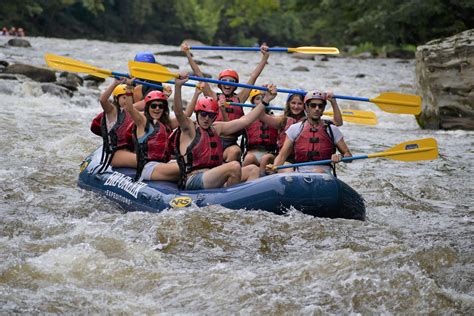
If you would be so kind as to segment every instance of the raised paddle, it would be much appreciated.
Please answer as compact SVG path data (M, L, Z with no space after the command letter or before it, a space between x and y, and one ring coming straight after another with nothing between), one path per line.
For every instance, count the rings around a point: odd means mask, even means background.
M315 54L339 54L338 48L334 47L314 47L308 46L306 47L288 48L278 47L274 47L268 48L268 52L282 52L292 53ZM260 47L236 47L214 46L191 46L190 49L195 50L211 50L232 51L260 51Z
M375 113L370 111L366 111L347 109L341 110L341 112L343 119L348 122L361 124L368 125L377 125L377 118ZM235 102L228 102L227 104L244 107L249 107L253 108L256 106L252 104L237 103ZM284 108L275 106L266 106L265 109L284 111ZM323 115L334 116L332 112L328 111L323 113Z
M125 77L130 78L129 74L117 72L99 68L89 64L69 58L57 55L47 53L45 56L45 60L48 66L55 69L60 70L72 72L86 73L96 77L104 78L111 77ZM135 79L134 80L136 83L149 86L160 89L163 88L161 85L151 83ZM190 83L185 83L186 86L195 87L195 85ZM169 81L168 83L174 84L174 81Z
M414 95L404 94L393 92L386 92L373 99L338 95L334 95L335 98L374 103L386 112L401 114L419 114L421 111L421 97ZM133 77L141 78L156 81L164 82L172 79L179 78L179 74L171 72L165 67L159 64L153 64L133 61L129 61L129 70ZM240 87L250 89L255 89L265 91L269 90L265 87L245 84L218 80L193 76L189 76L189 80ZM277 92L295 94L306 94L306 92L301 90L277 89Z
M342 158L342 161L346 162L361 159L384 157L390 159L402 161L416 161L437 159L438 155L438 148L436 140L433 138L425 138L401 143L383 152ZM330 164L332 160L314 161L283 165L275 167L273 168L276 170L312 165L321 165Z

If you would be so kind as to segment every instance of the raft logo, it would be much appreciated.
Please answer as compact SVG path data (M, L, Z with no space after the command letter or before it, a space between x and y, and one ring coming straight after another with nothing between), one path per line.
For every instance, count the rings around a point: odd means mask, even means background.
M80 173L82 173L87 167L89 163L88 161L85 161L81 164L80 169Z
M148 184L146 184L142 182L134 182L131 177L129 177L117 172L114 172L106 181L104 184L106 186L113 186L123 190L131 195L137 199L138 193L141 189L147 185Z
M189 197L185 196L181 196L175 198L169 202L170 206L174 208L185 207L189 206L192 202L192 199Z

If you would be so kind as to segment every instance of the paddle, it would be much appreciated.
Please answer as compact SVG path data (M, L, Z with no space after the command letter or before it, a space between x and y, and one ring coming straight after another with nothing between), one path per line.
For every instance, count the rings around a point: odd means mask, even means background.
M436 140L433 138L425 138L401 143L383 152L342 158L343 162L361 159L384 157L390 159L402 161L416 161L437 159L438 155L438 149ZM275 170L311 165L319 165L330 164L332 160L314 161L290 164L274 167Z
M46 53L45 56L45 60L48 66L55 69L60 70L72 72L86 73L96 77L102 78L113 77L125 77L130 78L129 74L117 72L99 68L92 65L69 58L57 55ZM132 80L136 83L160 89L164 86L143 81L136 79ZM184 84L191 87L195 87L195 85L190 83ZM167 83L174 84L174 81L168 81Z
M340 111L344 120L348 122L361 124L368 125L377 125L377 118L375 113L370 111L353 110L349 109L345 109ZM253 108L256 105L250 104L239 103L233 102L228 102L227 104L244 107L249 107ZM268 106L264 108L266 109L283 111L285 108L274 106ZM322 115L333 116L333 112L328 111L323 113Z
M334 95L335 98L374 103L386 112L402 114L419 114L421 111L421 97L414 95L404 94L393 92L386 92L373 99L338 95ZM129 70L133 77L136 77L150 80L163 82L175 78L179 78L179 74L171 72L165 67L159 64L153 64L133 61L129 61ZM264 87L224 81L212 79L193 76L189 76L189 80L240 87L265 91L269 89ZM277 89L278 92L294 94L306 94L306 91L283 89Z
M332 47L313 47L307 46L309 47L286 48L280 47L276 47L268 48L268 52L284 52L292 53L315 54L339 54L338 48ZM212 50L233 51L260 51L260 47L235 47L213 46L191 46L190 49L195 50Z

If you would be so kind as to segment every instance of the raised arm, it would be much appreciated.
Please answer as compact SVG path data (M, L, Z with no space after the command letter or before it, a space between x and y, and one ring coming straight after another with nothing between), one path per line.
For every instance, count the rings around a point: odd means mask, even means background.
M134 122L137 127L138 133L136 134L140 137L142 133L142 131L144 131L146 123L146 119L144 115L136 109L136 108L133 103L133 98L130 94L126 98L126 102L125 109L131 116ZM127 94L132 93L133 89L132 84L132 79L126 79L126 84L127 84L126 88Z
M194 94L191 101L190 102L187 106L185 111L185 115L188 117L191 117L194 111L195 107L196 104L200 94L203 92L204 83L201 82L196 85L196 86Z
M203 77L204 75L197 64L194 60L190 51L189 45L185 42L183 42L181 46L181 50L185 53L192 70L195 76ZM216 94L210 87L208 83L205 83L203 88L204 94L205 96L209 96L215 99L217 98Z
M114 79L104 92L100 95L99 100L103 110L107 114L111 113L111 112L115 111L115 107L114 105L110 103L109 99L112 94L114 89L120 84L125 83L121 80Z
M245 128L259 118L264 110L264 105L269 103L273 99L277 96L277 89L275 85L271 84L272 85L265 85L268 89L265 94L263 98L262 103L259 104L249 113L236 120L231 121L227 122L218 122L214 123L217 131L220 135L230 135L239 131Z
M334 97L334 93L332 91L328 91L327 94L327 99L331 104L333 111L333 120L332 118L333 123L337 126L341 126L343 125L343 121L342 114L338 105L337 101Z
M180 74L180 78L175 80L175 94L173 108L176 118L183 133L189 133L193 126L192 120L187 116L183 110L182 103L182 93L181 95L182 86L188 79L188 74Z
M268 46L264 45L263 44L260 48L262 55L261 59L259 63L251 74L247 82L247 84L252 85L254 85L267 63L269 57ZM241 102L244 103L248 98L251 90L249 89L243 89L238 93L238 97Z
M266 114L268 113L263 112L260 117L259 119L264 123L269 126L276 129L280 129L281 127L282 122L284 118L284 116L280 116L276 117L272 115Z

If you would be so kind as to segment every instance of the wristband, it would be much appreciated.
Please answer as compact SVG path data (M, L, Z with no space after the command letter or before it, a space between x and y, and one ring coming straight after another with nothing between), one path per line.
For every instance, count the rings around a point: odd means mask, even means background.
M125 95L128 96L133 96L133 92L126 92Z
M261 103L266 107L269 106L269 103L266 102L262 99Z

